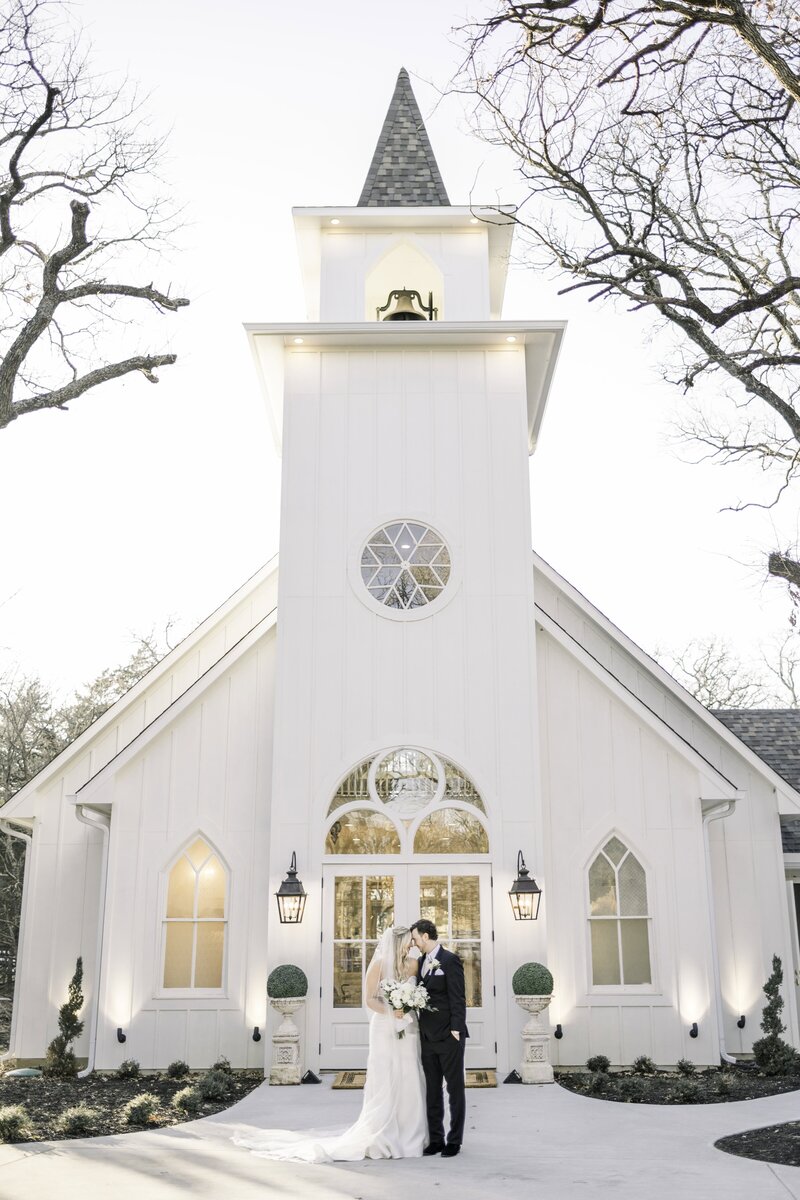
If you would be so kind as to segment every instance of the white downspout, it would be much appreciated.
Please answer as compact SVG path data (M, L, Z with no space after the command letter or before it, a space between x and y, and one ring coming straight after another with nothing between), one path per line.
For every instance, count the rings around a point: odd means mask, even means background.
M15 1057L14 1049L18 1007L18 995L20 983L19 964L21 956L20 952L23 942L27 904L27 880L30 856L28 851L32 844L32 834L24 832L20 829L15 829L9 819L0 818L0 830L10 836L17 838L25 843L25 859L23 873L22 907L20 917L17 946L14 988L8 1050L0 1056L0 1062Z
M717 937L716 918L711 866L709 827L711 821L727 817L733 812L739 796L723 801L701 801L708 904L711 942L713 977L719 1036L719 1048L721 1060L737 1066L738 1060L727 1052L725 1043L724 1022L724 1012L722 999Z
M75 812L78 820L89 827L100 830L103 842L100 888L100 899L98 921L96 953L95 984L91 1011L88 1056L87 1066L78 1073L78 1078L84 1078L94 1071L98 1025L100 991L107 888L110 815L92 810L71 798L75 804Z

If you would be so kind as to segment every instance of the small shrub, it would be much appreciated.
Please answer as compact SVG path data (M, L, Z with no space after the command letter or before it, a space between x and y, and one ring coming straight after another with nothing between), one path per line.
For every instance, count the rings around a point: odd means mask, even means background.
M116 1072L118 1078L123 1079L130 1080L139 1078L140 1074L140 1063L136 1060L131 1059L122 1061Z
M619 1081L619 1098L627 1102L633 1101L640 1098L642 1094L642 1080L635 1077L625 1076Z
M729 1078L729 1073L724 1072L719 1075L716 1085L716 1094L722 1096L726 1096L730 1094L731 1090L731 1082Z
M586 1063L586 1066L589 1071L595 1073L608 1073L610 1066L610 1061L608 1057L604 1055L596 1055L589 1058Z
M699 1099L699 1083L696 1079L684 1078L678 1084L675 1091L676 1097L679 1103L686 1104L697 1103Z
M676 1068L678 1074L686 1078L696 1075L696 1065L690 1060L683 1058L677 1061Z
M175 1060L167 1066L166 1073L169 1079L180 1079L184 1078L190 1073L190 1069L187 1063L182 1060Z
M200 1095L204 1101L222 1101L228 1098L231 1091L231 1078L222 1071L212 1069L200 1078L196 1086Z
M78 1020L78 1013L83 1005L82 982L83 971L82 958L78 957L76 961L76 969L68 987L67 1001L59 1008L58 1023L59 1033L47 1047L45 1063L43 1069L45 1075L56 1078L72 1078L77 1075L78 1067L72 1044L82 1033L85 1022Z
M595 1070L590 1075L585 1087L586 1094L591 1095L596 1095L603 1092L607 1083L609 1083L609 1076L602 1070Z
M99 1114L97 1110L92 1108L84 1102L82 1102L64 1110L59 1119L58 1124L60 1130L68 1136L91 1136L95 1131Z
M633 1072L638 1075L652 1075L656 1073L656 1067L651 1058L645 1055L641 1055L634 1060L632 1066Z
M126 1124L143 1126L153 1121L158 1108L159 1100L154 1094L145 1092L133 1098L123 1105L121 1111Z
M19 1142L27 1140L33 1135L33 1131L28 1113L23 1105L8 1105L0 1107L0 1141L8 1143Z
M768 1076L791 1075L800 1073L800 1054L779 1036L786 1031L780 1016L784 1003L780 990L783 979L782 960L775 954L772 960L772 971L763 988L767 1001L763 1008L760 1026L765 1036L753 1043L753 1052L756 1063L763 1073Z
M267 993L270 998L305 997L309 986L306 975L299 967L289 964L283 964L276 967L270 974L267 981Z
M203 1099L197 1087L192 1086L188 1086L175 1093L171 1102L174 1108L181 1112L189 1114L193 1114L198 1112L202 1105Z
M222 1056L211 1066L210 1071L219 1071L228 1075L232 1075L232 1069L230 1061L227 1057Z
M552 994L554 982L551 972L542 963L530 962L522 965L515 972L512 978L512 988L515 995L529 995L544 996Z

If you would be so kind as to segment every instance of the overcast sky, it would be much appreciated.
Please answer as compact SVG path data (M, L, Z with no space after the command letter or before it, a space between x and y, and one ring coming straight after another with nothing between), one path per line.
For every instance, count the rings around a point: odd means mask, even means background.
M94 44L94 61L102 72L127 74L151 93L148 109L169 138L168 178L187 216L180 254L156 268L153 282L192 297L191 308L163 319L154 353L172 349L180 356L155 388L139 377L106 386L74 403L70 411L28 415L0 433L0 480L4 513L0 587L0 647L4 659L66 691L127 657L132 635L174 619L185 634L277 551L280 464L273 448L242 323L305 317L290 212L293 205L356 204L400 66L408 69L452 203L516 201L523 195L510 161L472 136L464 103L458 96L441 96L461 56L457 27L468 11L454 3L309 0L297 8L267 0L166 0L80 0L72 6ZM532 471L534 547L643 647L682 645L695 636L725 635L748 657L760 643L788 629L789 604L781 587L763 582L763 552L797 538L794 497L775 512L722 513L725 504L766 494L762 481L735 470L686 464L691 452L668 442L670 425L684 408L682 394L659 379L659 342L649 343L645 318L558 297L555 283L515 267L506 296L506 318L569 319L569 328Z

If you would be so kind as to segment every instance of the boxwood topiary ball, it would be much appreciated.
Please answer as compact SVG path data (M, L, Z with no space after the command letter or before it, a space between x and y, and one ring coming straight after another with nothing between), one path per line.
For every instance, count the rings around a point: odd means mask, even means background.
M275 968L269 975L267 983L267 993L270 998L290 998L307 996L308 982L306 975L299 967L288 964L282 964Z
M515 972L512 979L512 988L515 995L550 995L553 990L553 975L542 963L530 962L522 965Z

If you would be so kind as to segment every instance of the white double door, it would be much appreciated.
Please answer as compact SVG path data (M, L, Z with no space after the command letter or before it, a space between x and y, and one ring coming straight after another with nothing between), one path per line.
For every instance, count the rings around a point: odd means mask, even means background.
M442 945L458 953L464 963L469 1037L465 1062L468 1067L492 1067L496 1062L491 907L491 868L489 864L426 864L379 866L365 872L362 865L336 864L324 866L322 952L321 1065L323 1069L363 1068L366 1064L368 1041L368 1017L363 998L364 975L382 931L395 924L410 924L420 916L435 922Z

